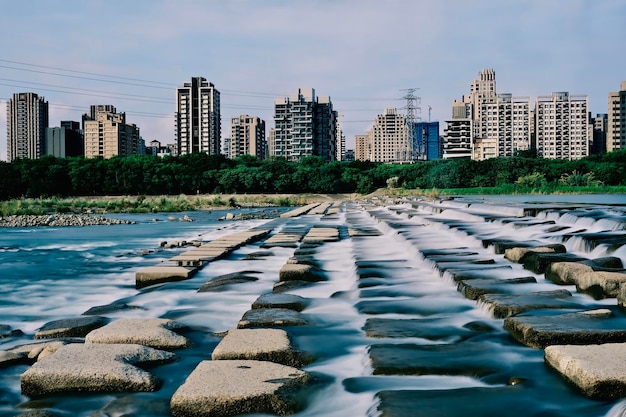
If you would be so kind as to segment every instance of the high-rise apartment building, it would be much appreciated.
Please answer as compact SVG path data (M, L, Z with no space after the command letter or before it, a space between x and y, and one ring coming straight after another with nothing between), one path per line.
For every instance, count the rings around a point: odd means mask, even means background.
M370 160L370 156L371 148L368 134L363 135L355 135L355 140L354 159L359 161L363 161Z
M29 158L33 159L38 158L45 153L45 137L49 122L48 115L48 102L43 98L34 93L26 92L28 93L16 93L7 103L7 158L9 162L20 158Z
M414 133L416 142L421 144L422 152L425 160L434 160L442 158L441 151L441 146L439 138L439 122L435 121L436 122L420 122L416 123Z
M372 129L368 132L370 145L370 151L369 160L379 162L402 162L410 159L411 149L409 142L409 134L405 116L398 113L396 108L386 108L383 114L378 115L375 120Z
M589 120L590 127L592 130L590 148L590 154L601 154L606 152L606 144L608 125L608 114L604 113L605 114L597 114L596 117L591 117L591 113Z
M204 152L214 156L220 153L221 130L220 111L220 94L213 84L201 77L193 77L190 82L184 83L183 87L177 88L176 112L176 136L179 155Z
M446 125L444 129L442 148L442 159L456 159L471 158L473 145L472 142L473 135L472 111L472 105L465 96L462 102L454 101L452 107L452 118L445 121Z
M258 117L246 115L239 115L241 116L231 118L231 125L230 148L229 157L234 158L246 154L254 156L260 159L266 159L266 154L265 121Z
M618 149L626 149L626 81L623 81L620 86L620 92L610 92L608 98L608 122L606 140L606 151L611 152Z
M117 113L115 107L111 105L91 105L89 113L83 115L84 152L85 157L90 158L96 157L109 158L116 156L127 156L136 154L140 154L145 150L139 132L139 128L134 124L127 124L125 113Z
M583 158L589 155L588 99L586 95L571 95L567 92L556 92L549 96L538 96L535 107L535 127L537 155L544 158L573 160Z
M49 127L46 129L45 150L45 154L61 158L77 156L84 156L84 142L83 133L80 127L80 122L74 121L61 121L60 127Z
M336 159L337 145L337 123L338 113L333 108L330 97L316 96L314 88L300 88L294 96L275 99L275 113L274 118L275 126L270 132L270 155L283 157L290 161L299 161L302 157L314 155L320 156L326 161L332 161Z

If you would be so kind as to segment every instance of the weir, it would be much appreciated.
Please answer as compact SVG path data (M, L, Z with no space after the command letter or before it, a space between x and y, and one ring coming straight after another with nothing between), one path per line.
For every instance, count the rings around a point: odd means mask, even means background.
M614 415L626 396L625 342L626 319L622 307L626 299L615 282L623 272L626 206L544 204L540 210L527 204L382 198L311 206L285 211L278 218L260 221L185 223L185 233L159 232L155 224L116 225L89 236L87 245L71 230L55 232L74 248L69 252L38 228L11 231L12 245L0 240L0 257L4 265L63 255L72 272L54 274L47 280L19 278L0 284L13 298L0 308L0 380L3 390L0 412L9 415L43 407L50 415L135 415L139 416L234 415L354 416L509 415L593 416ZM75 374L81 367L62 365L70 357L81 357L85 368L97 363L105 365L91 371L102 376L123 365L128 375L146 375L150 383L103 386ZM99 329L75 327L72 339L50 336L35 340L37 329L54 327L55 319L71 324L89 310L98 312ZM150 228L153 241L179 239L200 240L198 248L163 248L139 257L148 241L136 231ZM165 264L172 268L196 268L190 276L159 276L134 287L139 274ZM586 267L549 270L552 275L568 270L568 281L545 277L555 255L567 255ZM612 357L610 373L601 363L608 351ZM140 356L124 344L149 348ZM269 374L285 385L264 383ZM525 249L506 256L503 247ZM51 384L65 379L74 382L55 388ZM75 369L73 375L59 376L63 369ZM53 301L36 307L51 292ZM565 248L565 253L556 252L557 243ZM94 258L109 262L92 265ZM6 265L0 272L12 273Z

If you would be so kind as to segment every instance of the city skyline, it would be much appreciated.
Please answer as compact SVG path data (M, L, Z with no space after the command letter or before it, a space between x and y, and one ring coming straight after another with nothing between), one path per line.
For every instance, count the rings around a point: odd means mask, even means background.
M127 120L138 125L146 142L174 143L175 89L194 76L204 77L222 93L222 136L228 135L230 118L244 113L265 119L267 131L273 126L274 99L289 96L295 89L311 87L329 96L339 114L348 148L354 148L354 135L364 134L386 107L404 108L406 88L420 88L415 94L421 97L421 120L428 121L430 105L432 121L450 119L453 100L468 92L470 84L480 70L493 67L498 76L498 90L533 98L559 91L588 95L591 113L607 113L608 94L616 90L625 78L621 42L626 36L626 28L621 23L626 16L626 3L618 1L546 1L524 0L510 4L496 1L460 1L432 2L397 0L387 3L357 0L284 2L280 1L239 1L226 2L208 1L139 1L114 7L116 2L62 2L9 3L3 6L0 27L5 40L0 47L0 131L6 132L6 100L18 92L35 92L50 102L50 126L57 126L60 120L76 120L93 104L111 104L127 114ZM0 141L0 159L7 160L6 139Z

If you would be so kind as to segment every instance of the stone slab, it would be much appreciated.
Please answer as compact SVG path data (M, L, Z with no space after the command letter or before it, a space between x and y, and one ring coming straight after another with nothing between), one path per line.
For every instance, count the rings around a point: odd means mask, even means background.
M26 356L21 354L12 352L4 351L0 350L0 368L26 363L28 362Z
M595 299L610 298L617 298L620 291L620 286L626 282L626 273L622 272L591 271L578 275L576 278L576 287L578 291L592 295Z
M556 370L564 377L575 385L588 397L599 400L611 400L626 397L626 343L608 343L606 344L578 346L574 345L558 345L548 346L545 350L545 362Z
M528 247L517 247L506 249L505 252L504 257L510 261L516 263L521 263L524 257L531 252L540 253L562 253L566 251L562 244L559 248L563 250L558 251L556 247L552 246Z
M83 343L85 339L79 338L72 339L70 338L65 338L62 340L55 340L28 344L16 346L8 350L10 352L22 355L26 357L30 363L38 361L54 353L62 347L70 343Z
M214 349L212 355L212 360L253 360L268 361L284 365L298 367L304 366L308 361L305 357L292 343L287 333L281 329L231 329L227 334Z
M556 290L519 294L485 294L479 297L478 301L488 307L491 313L494 318L504 318L530 311L548 309L581 309L585 307L581 304L575 302L570 292L566 290Z
M45 358L36 363L21 375L21 384L22 394L34 398L56 393L99 392L137 392L156 391L160 386L160 379L134 365L154 365L166 363L175 359L175 354L138 345L69 344L59 349L56 353Z
M310 301L307 299L297 295L292 294L268 293L260 296L252 303L252 309L284 308L294 310L299 312L304 310L309 305Z
M293 280L302 281L316 282L325 280L326 278L321 270L311 265L303 264L294 264L286 263L281 268L279 272L279 281L291 281Z
M91 331L105 325L110 321L107 318L99 316L78 316L78 317L62 319L49 322L45 324L35 333L34 338L37 339L57 338L66 337L84 337Z
M577 262L589 259L570 253L544 253L531 251L524 255L520 261L524 268L538 274L544 274L550 264L556 262Z
M576 345L626 342L626 319L616 317L609 309L601 309L575 313L571 313L548 316L520 316L506 318L502 327L520 342L530 347L543 348L550 345L572 344Z
M508 279L479 279L463 280L457 283L457 290L465 297L472 300L477 300L481 296L487 294L510 294L515 292L522 287L520 284L528 284L537 283L536 279L531 276Z
M229 416L256 413L271 413L281 415L293 414L303 406L297 399L297 392L308 384L312 379L309 374L296 368L265 361L235 360L202 361L172 396L170 404L173 417L198 417Z
M172 320L155 318L130 318L115 320L107 325L91 332L85 338L85 343L102 344L135 344L142 345L159 349L175 349L188 347L192 344L187 338L175 332L187 329L185 325Z
M488 325L475 322L469 323L463 326L452 325L439 318L432 319L428 318L411 319L368 318L364 324L363 329L367 337L378 338L421 338L431 340L462 341L482 333L495 330Z
M237 327L240 329L245 328L274 327L301 326L310 324L310 322L306 316L299 312L290 309L274 308L269 309L255 309L247 311L239 322Z
M172 266L153 266L144 268L136 272L136 288L140 289L145 287L162 283L179 281L189 279L197 272L197 268L192 267Z
M243 271L241 272L237 272L221 275L213 278L207 282L198 289L198 292L220 291L226 289L232 285L237 284L242 284L242 283L258 281L258 278L249 274L258 273L255 271Z

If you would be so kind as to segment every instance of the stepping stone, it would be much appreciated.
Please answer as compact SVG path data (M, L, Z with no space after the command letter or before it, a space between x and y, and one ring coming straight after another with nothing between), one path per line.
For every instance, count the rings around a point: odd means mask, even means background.
M244 283L258 281L258 278L250 275L250 274L259 273L255 271L241 271L243 272L238 272L221 275L213 278L206 283L198 289L198 292L218 291L223 290L227 287L231 285Z
M305 309L309 304L309 300L299 296L291 294L276 294L270 293L261 295L252 305L252 309L284 308L294 310L299 312Z
M295 281L288 281L278 282L273 285L272 292L278 294L287 292L292 290L306 287L310 286L315 283L307 281L303 281L297 280Z
M529 276L527 277L523 277L508 279L473 279L460 281L457 285L457 290L465 297L472 300L476 300L481 296L487 294L499 293L506 294L514 293L515 291L520 289L519 284L537 283L534 277Z
M505 386L503 387L480 387L434 390L405 390L383 391L377 393L375 398L378 404L376 409L385 417L461 417L475 416L486 417L516 417L521 415L534 416L546 415L544 410L528 401L528 393L520 386ZM553 413L548 415L562 417L566 414Z
M9 352L21 355L27 358L29 363L33 363L42 359L54 353L62 347L70 343L84 343L83 338L77 338L73 340L69 338L65 338L62 340L58 340L34 343L27 344L14 347L7 351Z
M517 247L509 248L505 250L504 257L510 261L516 263L523 263L525 257L532 253L565 253L566 249L564 245L560 244L554 244L556 245L551 245L532 247Z
M84 344L70 344L64 346L55 353L37 362L21 375L21 382L22 394L34 398L56 393L99 392L137 392L156 391L160 385L160 380L153 375L133 365L152 366L172 361L176 358L173 353L158 350L143 346L127 344L120 345Z
M499 346L492 344L469 342L464 343L427 345L409 344L376 344L369 346L369 355L374 375L447 375L481 377L501 371L503 366L507 366L500 356Z
M545 347L545 362L580 389L585 396L599 400L611 400L626 397L626 343L608 343L606 344L595 344L583 346L569 345L556 345Z
M528 311L546 309L581 309L585 306L573 301L572 293L566 290L556 290L521 294L486 294L479 297L478 301L489 308L494 318L504 318L516 315Z
M310 324L309 320L301 313L290 309L274 308L269 309L255 309L247 311L239 322L237 327L240 329L248 328L271 327L301 326Z
M251 360L268 361L294 367L300 367L309 362L302 353L297 350L292 344L286 332L281 329L231 329L227 334L215 348L212 354L212 360Z
M355 306L360 313L365 314L405 314L427 316L445 313L461 313L461 312L470 310L474 307L463 299L453 300L447 300L444 302L439 298L431 296L424 296L424 297L401 300L380 300L364 301L358 302Z
M612 298L616 298L620 292L620 286L626 282L626 272L590 271L577 276L576 281L576 287L578 291L592 295L595 299Z
M609 309L601 309L575 313L571 313L548 316L521 316L505 318L503 328L520 342L527 346L541 348L551 345L571 344L576 345L626 342L626 319L615 317Z
M152 319L132 318L130 319L122 319L116 320L103 327L89 333L86 337L85 342L92 344L135 344L147 346L160 349L171 349L184 348L190 346L191 342L185 337L175 332L174 330L184 330L188 328L185 325L168 319Z
M33 337L36 339L53 338L70 337L84 337L91 331L105 325L110 321L107 318L98 316L84 317L86 316L78 316L80 317L70 318L52 321L47 323L38 330Z
M20 414L15 417L63 417L62 415L51 411L45 410L32 410Z
M5 351L0 350L0 368L11 366L19 364L23 364L28 362L28 358L24 355L16 353Z
M258 252L253 252L246 255L245 260L260 260L266 257L273 256L273 253L270 251L256 251Z
M172 396L170 404L173 417L197 417L228 416L257 413L271 413L281 415L293 414L303 407L297 396L298 392L312 382L313 378L307 373L296 368L265 361L243 360L220 360L216 361L202 361Z
M492 274L505 273L512 270L511 265L491 264L477 264L453 262L438 263L436 267L442 277L445 275L455 276L462 273L465 274L469 274L473 272L485 274L492 273Z
M22 330L16 329L12 329L11 326L7 325L0 325L0 339L4 339L6 338L18 336L22 336L23 334Z
M143 310L142 307L130 305L125 303L121 301L117 301L107 305L96 306L92 307L83 313L81 315L101 315L115 313L122 311L135 310Z
M428 249L420 250L420 252L424 257L429 259L434 257L451 255L462 256L469 256L478 255L478 252L472 251L465 247L460 248L440 249Z
M529 252L522 258L520 263L523 263L524 268L538 274L544 274L550 264L556 262L577 262L589 259L573 254L567 253L551 253Z
M447 324L443 319L396 319L374 318L368 318L363 327L367 337L378 338L422 338L432 340L450 340L459 341L464 340L486 331L495 330L487 326L482 327L480 332L473 327L472 322L462 327Z
M189 279L197 272L197 268L193 267L173 266L150 266L142 269L136 272L135 279L136 277L136 282L135 286L137 290L145 287L162 283L180 281Z
M285 263L279 272L279 281L290 281L295 280L302 281L317 282L326 280L326 278L321 270L313 266L304 264L293 264Z
M624 272L621 258L615 257L604 257L578 262L556 262L549 265L546 269L545 274L545 278L557 284L569 285L577 283L576 277L587 272L597 271L620 272Z

